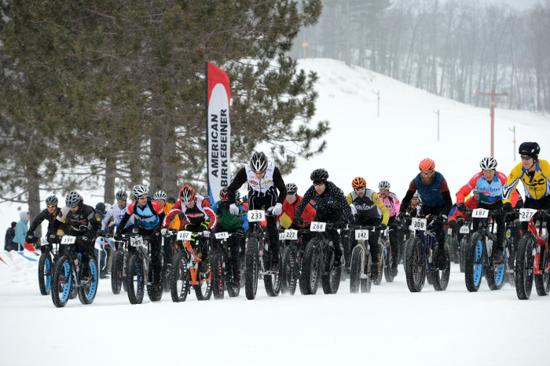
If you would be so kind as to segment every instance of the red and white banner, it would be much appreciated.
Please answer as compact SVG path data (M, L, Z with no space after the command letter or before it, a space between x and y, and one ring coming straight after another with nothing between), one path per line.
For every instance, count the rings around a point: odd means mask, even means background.
M207 133L208 155L207 163L208 179L208 192L211 204L215 207L215 203L219 198L219 193L222 188L228 186L230 182L230 122L229 111L231 95L229 77L225 72L211 63L208 63L206 72L207 78Z

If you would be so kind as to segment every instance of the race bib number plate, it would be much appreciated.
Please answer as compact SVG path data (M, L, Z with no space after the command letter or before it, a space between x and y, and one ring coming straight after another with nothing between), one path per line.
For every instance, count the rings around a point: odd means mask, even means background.
M177 240L182 241L188 241L192 239L192 232L188 231L178 231L177 236Z
M228 239L229 237L229 236L228 232L217 232L219 233L215 233L215 238L219 240L221 240Z
M74 236L65 235L62 237L61 244L70 245L74 244L76 241L76 237Z
M447 232L447 235L451 236L452 234L452 230L450 227Z
M247 212L248 221L251 222L259 222L265 220L265 211L263 210L251 210Z
M461 226L461 227L459 231L460 234L469 234L470 231L469 226L465 225Z
M472 211L472 217L475 218L487 218L489 214L489 210L488 210L481 208L477 208Z
M284 240L297 240L298 238L298 230L288 229L283 232L284 238Z
M423 218L412 218L411 226L413 230L425 231L427 227L427 220Z
M368 240L369 238L369 231L367 230L355 230L355 239L359 241L360 240Z
M519 218L520 222L526 222L531 220L533 216L537 213L537 210L535 209L525 208L521 208L519 214Z
M324 222L320 222L313 221L310 225L310 231L315 232L325 232L326 228L326 223Z
M130 245L133 247L139 247L144 245L144 242L142 237L141 236L137 236L135 237L131 237L130 240Z

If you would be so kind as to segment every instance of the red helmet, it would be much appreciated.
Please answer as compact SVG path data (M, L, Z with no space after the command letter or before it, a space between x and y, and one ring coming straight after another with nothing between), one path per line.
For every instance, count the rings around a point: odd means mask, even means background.
M435 163L432 159L428 158L424 158L419 164L419 170L422 172L430 172L435 170Z
M180 199L185 203L192 201L195 199L195 190L189 183L185 183L180 190L179 195Z

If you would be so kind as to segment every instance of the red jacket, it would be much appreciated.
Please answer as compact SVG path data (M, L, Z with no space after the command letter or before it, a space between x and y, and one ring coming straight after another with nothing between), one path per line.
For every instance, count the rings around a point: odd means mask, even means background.
M281 215L279 217L279 221L282 227L286 228L290 227L295 216L295 212L298 206L302 201L303 197L298 195L296 201L292 205L285 199L283 203ZM307 204L301 216L303 221L307 223L314 221L316 214L316 210L311 204Z
M467 184L462 187L456 194L456 205L463 203L465 199L476 186L479 179L483 179L483 172L478 172L469 180ZM507 181L507 176L501 172L495 171L496 176L504 188ZM520 197L517 190L512 193L511 202L513 207L515 207Z
M206 220L210 222L208 228L211 229L217 224L217 216L211 207L208 199L200 195L196 195L195 200L195 204L193 208L189 208L182 204L181 199L178 199L171 210L166 216L163 222L162 226L167 227L170 223L174 215L181 213L185 214L185 220L182 220L182 227L189 223L195 225Z

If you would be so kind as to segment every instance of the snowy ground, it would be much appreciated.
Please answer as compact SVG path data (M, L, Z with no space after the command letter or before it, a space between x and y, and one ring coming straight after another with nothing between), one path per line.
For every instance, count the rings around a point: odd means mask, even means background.
M184 362L194 365L311 365L371 364L454 365L515 365L537 363L544 359L548 349L549 299L533 295L529 301L517 301L514 289L507 285L501 291L491 292L485 283L478 293L468 293L465 288L463 276L455 265L451 277L451 282L446 292L436 292L428 285L421 293L413 294L408 292L402 268L395 282L374 286L370 294L349 294L349 282L343 282L337 295L324 295L321 290L315 296L281 295L276 298L267 297L262 286L255 301L246 300L243 293L237 298L198 303L193 293L185 303L173 304L167 292L160 303L150 303L147 298L142 305L130 305L124 292L116 296L111 293L109 280L102 281L95 302L87 306L81 305L77 299L70 301L66 308L55 309L49 296L40 296L36 279L36 265L14 253L0 252L9 265L0 263L0 341L3 365L50 365L73 362L81 366L105 364L144 365L172 365Z

